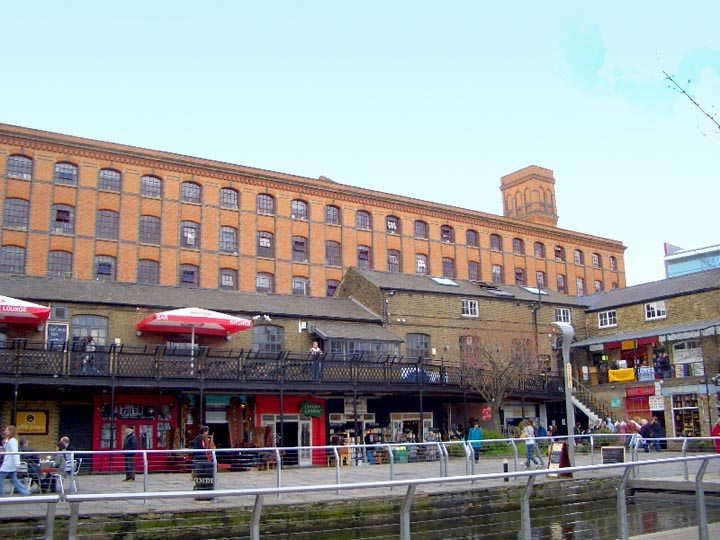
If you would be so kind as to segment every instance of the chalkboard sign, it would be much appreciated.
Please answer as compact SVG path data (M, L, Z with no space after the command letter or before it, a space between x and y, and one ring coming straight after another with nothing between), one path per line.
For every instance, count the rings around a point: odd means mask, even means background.
M562 453L564 443L560 442L555 442L550 445L549 451L549 461L551 465L550 469L551 468L557 468L560 464ZM555 467L551 467L554 463Z
M48 348L52 350L61 350L63 349L68 338L68 334L69 328L67 324L48 323L46 324L47 334L47 340Z
M625 463L625 447L621 446L607 446L601 448L602 462L603 464L618 463Z

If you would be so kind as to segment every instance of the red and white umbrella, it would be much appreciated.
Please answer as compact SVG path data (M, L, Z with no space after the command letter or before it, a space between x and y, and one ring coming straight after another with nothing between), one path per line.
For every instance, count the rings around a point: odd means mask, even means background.
M10 323L38 325L45 322L49 317L52 308L6 296L0 295L0 323Z
M138 331L173 333L191 333L191 344L194 350L195 334L225 336L251 328L253 323L249 320L214 311L193 307L184 308L152 314L135 325Z

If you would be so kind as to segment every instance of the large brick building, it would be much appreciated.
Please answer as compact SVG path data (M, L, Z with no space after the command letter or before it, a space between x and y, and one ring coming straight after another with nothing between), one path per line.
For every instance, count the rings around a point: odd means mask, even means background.
M575 295L625 286L624 247L620 242L558 228L553 172L533 165L501 178L504 212L501 216L340 184L326 178L313 179L169 153L0 124L0 172L4 175L0 193L0 273L213 289L318 296L332 295L347 268L352 267L407 274L431 275L498 283L535 285Z

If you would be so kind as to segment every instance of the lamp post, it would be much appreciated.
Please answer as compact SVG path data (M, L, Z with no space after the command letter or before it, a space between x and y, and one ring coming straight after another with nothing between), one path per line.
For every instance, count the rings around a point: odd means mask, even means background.
M571 466L575 465L575 444L573 431L575 423L574 406L572 400L572 369L570 361L570 347L575 334L574 329L569 323L559 322L551 322L552 325L561 331L562 337L562 350L565 384L566 419L568 430L568 437L567 441L568 449L568 454Z

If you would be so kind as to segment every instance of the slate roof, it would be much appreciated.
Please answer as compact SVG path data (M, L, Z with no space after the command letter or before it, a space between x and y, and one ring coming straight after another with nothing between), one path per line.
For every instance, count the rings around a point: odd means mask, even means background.
M443 278L435 278L428 276L421 276L382 272L353 268L349 271L356 272L379 288L387 291L392 290L441 294L474 297L521 300L530 302L538 300L536 289L531 288L527 289L521 286L501 284L496 285L492 284L482 285L478 282L456 279L449 280L457 285L439 284L436 279L443 280ZM583 307L587 305L575 297L566 295L549 289L543 289L541 297L543 303L569 305Z
M588 347L592 345L631 340L649 337L654 337L673 336L666 341L673 341L698 337L698 332L704 335L716 335L720 334L720 318L707 320L687 322L661 327L637 330L630 330L613 334L600 335L589 338L573 343L570 347Z
M295 317L375 323L382 323L382 319L352 299L312 297L249 293L203 289L144 285L99 281L83 281L25 276L0 277L0 294L47 305L65 303L105 304L146 308L157 311L186 307L198 307L233 314L253 316L259 314L282 317Z
M578 298L578 302L587 306L589 312L661 300L667 298L701 292L720 288L720 268L701 272L675 277L585 296Z
M355 339L359 339L375 341L395 342L399 343L405 341L380 326L373 326L325 321L321 321L311 326L310 330L324 339L332 338Z

